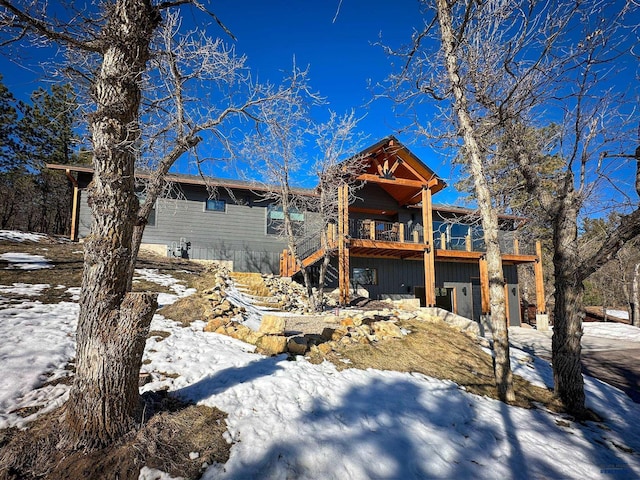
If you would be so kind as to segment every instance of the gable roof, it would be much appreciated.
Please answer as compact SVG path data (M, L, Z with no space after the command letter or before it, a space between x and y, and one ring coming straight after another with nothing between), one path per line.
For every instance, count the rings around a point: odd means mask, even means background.
M402 206L418 205L421 201L421 193L424 188L430 188L433 195L446 187L446 183L432 170L391 134L363 150L353 157L364 157L367 161L364 171L356 178L362 181L371 182L378 185ZM272 187L258 182L183 174L170 173L165 176L166 181L190 185L196 185L261 192L268 192ZM58 170L65 170L93 174L94 170L91 166L79 165L46 164L47 168ZM292 192L302 195L312 197L317 195L316 189L294 188ZM136 171L136 178L150 178L150 173L142 171Z
M256 182L233 179L228 179L212 177L173 173L170 173L165 176L165 181L189 185L195 185L211 187L217 187L235 190L244 190L258 192L266 192L271 191L270 186ZM77 172L93 174L94 170L92 166L80 165L46 164L46 167L55 170L68 170ZM293 188L291 192L307 196L317 196L315 189ZM144 179L151 177L148 172L140 171L136 171L135 176Z
M432 195L446 187L446 183L440 177L405 146L391 135L368 147L354 157L362 156L368 160L363 173L356 178L360 180L377 184L401 205L414 205L421 202L421 193L424 188L430 188Z

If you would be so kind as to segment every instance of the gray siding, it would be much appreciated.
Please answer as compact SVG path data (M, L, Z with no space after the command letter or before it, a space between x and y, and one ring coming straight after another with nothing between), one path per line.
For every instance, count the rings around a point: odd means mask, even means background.
M379 299L386 295L400 295L414 297L414 292L413 287L418 286L424 286L424 271L422 261L389 259L379 258L372 258L350 257L350 263L351 271L354 268L373 268L377 269L378 281L378 285L362 285L368 291L371 299Z
M473 279L477 278L479 283L479 268L477 264L454 262L448 263L440 262L436 262L435 267L436 287L455 288L457 311L458 315L468 318L479 319L481 308L480 301L474 297ZM476 303L479 308L476 309Z
M371 209L375 209L383 211L398 211L398 203L380 187L377 185L368 183L362 188L355 192L357 200L350 206Z
M205 211L205 202L208 196L204 188L184 187L181 194L186 198L161 198L156 202L155 225L146 226L142 243L166 245L170 251L179 249L180 245L190 241L189 259L232 260L236 271L257 271L279 273L279 256L285 246L284 240L275 235L267 235L266 230L266 204L260 202L248 192L239 193L232 198L225 192L219 192L217 197L226 201L226 212ZM87 236L90 226L90 216L85 196L82 194L80 213L80 237Z

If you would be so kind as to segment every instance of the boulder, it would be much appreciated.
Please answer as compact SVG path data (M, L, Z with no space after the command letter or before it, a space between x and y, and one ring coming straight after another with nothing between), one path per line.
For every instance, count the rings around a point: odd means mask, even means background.
M333 350L333 346L330 341L319 345L318 345L317 349L318 348L321 354L326 355Z
M263 315L259 330L262 333L270 335L280 335L284 334L285 330L285 320L283 317L272 315Z
M350 326L354 326L354 321L352 318L348 317L342 319L340 323L343 326L349 327Z
M348 327L339 327L334 330L331 336L331 340L336 341L340 340L340 339L345 337L349 332L347 328Z
M204 328L203 330L206 332L216 332L220 327L225 325L228 321L229 320L225 317L218 317L211 319Z
M377 321L371 325L375 335L381 338L402 338L403 334L399 327L394 323L390 321Z
M286 351L287 343L286 337L278 335L264 335L259 338L255 344L258 352L264 355L269 355L267 356L276 355L282 353Z
M332 337L336 329L335 328L325 327L322 332L321 336L326 340L330 340Z
M308 339L305 337L290 337L287 343L287 351L295 355L303 355L307 352L308 348Z
M323 317L323 322L331 324L336 324L340 323L340 319L339 316L332 314L328 314Z

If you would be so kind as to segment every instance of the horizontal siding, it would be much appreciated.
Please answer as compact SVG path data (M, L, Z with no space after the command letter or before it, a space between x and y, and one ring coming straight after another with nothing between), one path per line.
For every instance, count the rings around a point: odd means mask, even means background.
M414 296L413 286L424 286L424 271L422 261L375 258L351 257L350 262L351 271L355 268L376 268L378 277L378 285L362 285L369 293L370 298L374 299L378 299L386 295L395 295Z
M398 211L398 203L378 185L368 183L362 188L356 191L354 195L358 198L351 204L354 207L364 208L380 210L394 211Z
M266 235L266 203L260 201L246 192L234 199L225 192L218 192L217 198L224 199L227 203L225 212L204 211L205 202L208 196L205 188L183 188L178 198L161 198L156 202L155 225L146 226L142 243L158 244L177 247L190 241L189 257L196 259L225 259L234 261L234 269L238 271L258 271L278 273L279 267L279 256L287 242L275 235ZM80 236L84 237L89 233L91 219L86 197L82 191L80 214Z

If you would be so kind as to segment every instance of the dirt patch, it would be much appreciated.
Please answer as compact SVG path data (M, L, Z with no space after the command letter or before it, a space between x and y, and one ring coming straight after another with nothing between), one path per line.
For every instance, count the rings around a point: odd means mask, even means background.
M491 356L484 352L473 339L440 321L429 322L414 319L400 322L400 325L411 333L400 339L391 339L380 341L374 344L357 344L341 345L327 355L310 355L310 360L316 362L326 359L334 363L339 370L349 368L389 370L407 372L417 372L440 379L453 381L471 393L498 399L497 391L495 386ZM515 405L526 408L532 408L540 404L553 411L562 411L562 406L550 390L535 386L522 378L514 375L514 387L516 391L516 400Z
M197 479L203 474L203 468L214 463L224 463L228 460L230 446L222 436L226 429L225 414L217 409L203 406L188 405L159 393L146 395L147 408L156 412L140 430L129 435L119 444L89 453L77 452L69 453L58 450L56 446L59 440L60 426L57 414L51 414L33 423L27 431L6 430L0 432L0 480L32 479L45 477L49 479L110 479L137 480L141 467L146 466L164 471L175 477L179 476L188 479Z

